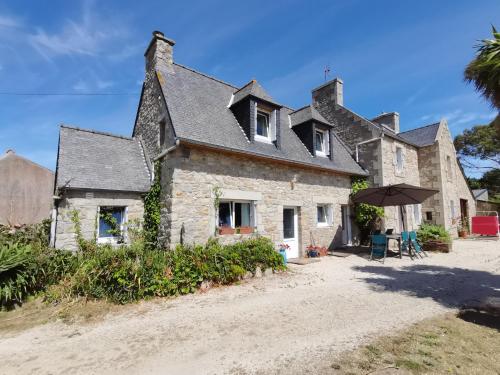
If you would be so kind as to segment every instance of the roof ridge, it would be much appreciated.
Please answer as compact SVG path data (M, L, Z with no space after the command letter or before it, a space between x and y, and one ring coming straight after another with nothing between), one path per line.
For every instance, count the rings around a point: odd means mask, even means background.
M254 79L251 80L243 86L233 93L234 94L235 94L239 92L248 86L252 84L253 84L258 82Z
M135 140L135 138L131 137L124 136L111 133L92 129L86 129L74 126L67 125L65 124L61 124L60 127L79 131L102 135L129 140Z
M238 89L238 87L234 85L209 75L201 72L194 69L178 63L174 62L173 63L173 64L190 71L215 81L226 85L231 87L235 89Z
M304 105L304 106L299 108L295 110L292 110L292 112L290 112L290 115L294 113L298 112L308 107L312 107L312 104L307 104L309 105ZM286 108L291 109L293 108L286 107Z
M438 122L426 125L419 127L413 129L407 130L403 132L397 133L399 134L406 133L417 130L432 126L439 125L440 125L441 122L440 121Z

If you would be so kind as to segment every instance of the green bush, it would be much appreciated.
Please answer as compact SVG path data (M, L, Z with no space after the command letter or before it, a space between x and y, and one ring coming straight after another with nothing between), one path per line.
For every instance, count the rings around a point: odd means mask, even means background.
M430 240L439 240L447 243L451 243L451 238L449 232L441 225L429 224L423 223L417 233L417 238L423 243L424 243Z
M105 298L117 303L124 303L149 297L174 295L191 293L197 290L203 281L209 281L218 284L227 284L237 281L248 272L255 274L257 268L279 270L284 269L282 258L274 249L272 242L265 238L260 237L229 245L221 245L216 241L209 241L206 245L180 246L171 251L148 250L141 246L124 246L117 248L106 246L99 246L96 252L82 254L81 262L72 279L71 286L72 294L93 298Z
M29 293L35 282L34 276L30 271L32 261L32 250L30 246L16 243L5 243L0 245L0 305L2 308L10 306L15 303L20 303Z

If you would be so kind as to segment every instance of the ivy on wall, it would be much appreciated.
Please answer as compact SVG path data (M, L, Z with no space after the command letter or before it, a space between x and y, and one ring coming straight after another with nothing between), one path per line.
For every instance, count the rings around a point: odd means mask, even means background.
M368 239L368 235L369 235L372 229L376 229L374 228L384 215L384 209L381 207L371 205L363 203L358 203L354 205L354 219L360 231L361 237L361 241L364 242ZM356 178L352 180L351 189L352 187L352 194L354 194L361 190L365 189L369 187L368 181L363 178Z
M154 249L158 247L158 242L159 228L161 216L161 166L160 161L156 161L154 168L154 180L150 190L146 195L144 201L144 238L146 247L150 249Z

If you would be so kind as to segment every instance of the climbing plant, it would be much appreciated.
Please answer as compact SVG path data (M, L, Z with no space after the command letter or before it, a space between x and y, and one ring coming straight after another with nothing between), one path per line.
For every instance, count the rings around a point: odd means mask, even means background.
M212 188L212 192L214 197L214 206L215 218L215 222L216 224L214 229L215 233L217 236L218 219L220 199L222 195L222 190L219 185L218 187L217 185Z
M361 237L361 241L364 242L368 239L368 235L375 225L384 215L384 209L380 207L375 206L363 203L355 203L354 208L355 217L354 219L360 231ZM365 189L369 187L367 179L357 178L353 179L351 187L352 189L352 194L354 194L361 190Z
M161 213L161 165L159 161L156 161L154 168L154 180L150 190L145 197L144 202L144 234L145 246L149 249L154 249L158 247L158 238Z

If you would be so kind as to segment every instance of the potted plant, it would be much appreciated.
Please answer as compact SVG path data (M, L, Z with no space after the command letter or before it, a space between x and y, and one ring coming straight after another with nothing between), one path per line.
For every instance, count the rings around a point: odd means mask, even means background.
M286 251L291 248L290 247L289 245L285 243L281 243L279 246L279 252L280 254L283 258L284 265L288 264L287 263L287 256Z
M306 253L307 257L313 258L315 257L319 257L320 255L320 254L316 246L310 245L306 247Z
M458 236L461 238L466 238L468 234L469 230L468 225L466 222L464 225L463 221L458 227L457 229L458 233Z
M452 247L452 241L450 235L446 229L441 225L429 224L423 224L421 225L417 235L418 238L423 245L424 251L450 252Z
M220 235L228 235L233 234L235 233L235 229L230 227L231 226L223 226L219 227L218 231Z
M319 247L318 245L317 249L321 257L322 256L327 256L328 254L328 248L324 246Z
M240 234L249 234L253 233L254 229L253 227L249 226L243 226L238 228Z

